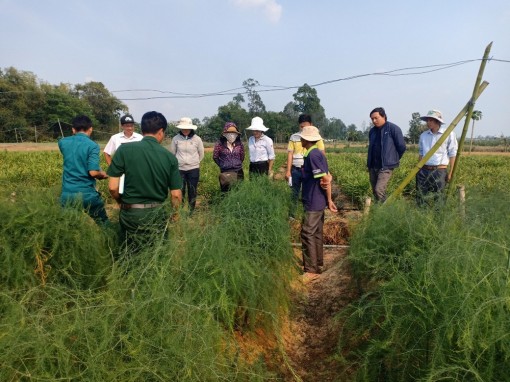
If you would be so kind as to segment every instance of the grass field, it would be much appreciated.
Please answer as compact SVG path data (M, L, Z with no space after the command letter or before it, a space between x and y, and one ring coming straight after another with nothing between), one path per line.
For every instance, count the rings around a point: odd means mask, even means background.
M153 247L126 261L113 262L120 250L116 238L116 225L103 231L78 209L62 209L58 203L63 161L58 150L13 152L4 150L0 152L0 250L0 380L109 380L250 381L279 380L281 370L290 367L281 346L275 345L256 357L242 351L238 338L265 331L278 343L283 322L293 309L290 303L291 285L299 273L290 243L292 234L287 219L290 192L284 181L245 182L225 198L219 198L218 171L209 151L201 167L200 205L192 219L184 218L169 225L170 240L155 236ZM466 185L466 203L461 209L455 197L441 211L415 208L413 183L408 186L402 199L389 205L375 206L354 230L349 257L360 298L338 314L337 324L342 326L336 358L339 367L330 374L338 380L434 381L442 380L506 381L510 362L509 310L510 234L510 157L501 155L467 155L461 158L457 182ZM362 148L327 153L331 171L345 196L361 207L370 190ZM390 194L416 162L417 153L408 152L389 184ZM112 206L105 181L99 181L99 190ZM285 164L285 153L277 152L276 168ZM115 208L108 211L115 221Z

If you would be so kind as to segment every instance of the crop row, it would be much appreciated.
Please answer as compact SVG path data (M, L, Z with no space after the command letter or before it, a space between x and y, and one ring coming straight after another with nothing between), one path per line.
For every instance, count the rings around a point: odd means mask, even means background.
M52 190L22 195L14 201L2 201L0 233L0 353L0 381L24 380L153 381L263 381L273 377L264 365L259 363L255 354L241 354L234 333L265 327L277 333L278 321L288 308L290 283L297 273L287 220L288 197L280 189L285 185L262 179L244 183L230 192L227 198L217 198L205 214L198 211L191 220L183 217L169 225L169 238L154 236L153 245L132 256L117 245L113 229L101 229L78 209L60 208Z
M0 191L5 194L18 193L30 188L45 189L53 189L57 194L60 186L62 170L62 156L57 152L0 152ZM460 158L460 162L456 175L456 184L462 184L469 188L479 188L485 191L489 191L499 187L510 189L510 156L479 156L464 155ZM343 193L358 205L362 205L367 196L372 196L366 166L366 154L352 153L327 153L330 170ZM207 199L218 193L218 169L212 159L212 153L206 153L206 157L201 164L201 173L198 194ZM406 153L402 159L400 167L395 170L388 186L388 193L392 193L417 163L417 153ZM99 181L98 188L108 202L112 202L109 196L107 182ZM275 168L280 168L285 165L286 153L277 153ZM404 194L413 196L415 186L414 180L404 189ZM247 172L248 161L245 160L245 171ZM103 169L107 165L103 162Z

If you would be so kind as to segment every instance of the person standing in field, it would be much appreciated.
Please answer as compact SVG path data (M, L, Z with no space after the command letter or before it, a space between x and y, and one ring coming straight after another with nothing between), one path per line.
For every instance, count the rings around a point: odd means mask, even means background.
M143 137L141 141L121 145L113 158L107 172L110 177L109 182L109 190L111 195L120 205L119 219L121 230L121 240L136 251L147 244L153 234L160 233L165 230L168 219L163 203L170 192L171 202L174 209L178 209L182 201L182 181L176 157L161 145L167 128L167 119L160 113L153 110L144 114L141 121L141 129ZM120 177L125 174L124 192L120 195L119 190Z
M421 168L416 176L417 203L421 206L425 205L429 195L436 202L443 199L443 193L446 183L450 181L458 149L458 145L456 137L452 130L448 137ZM442 113L437 110L430 110L426 116L419 118L427 123L428 130L421 134L419 140L419 161L428 153L435 144L444 134L445 129L440 126L444 123ZM450 168L448 172L448 165Z
M399 166L401 158L406 150L406 146L401 129L396 125L388 121L384 108L380 107L371 110L370 117L374 126L369 130L369 143L367 160L367 164L372 190L377 202L384 202L386 199L386 189L392 174L393 170Z
M143 136L141 134L134 132L134 120L131 114L127 114L122 116L120 120L120 124L123 131L119 133L113 135L109 140L103 151L105 159L108 165L110 165L114 154L120 146L121 144L126 143L134 142L142 140Z
M310 115L306 114L301 114L298 119L298 121L300 132L292 134L289 140L287 151L288 152L287 159L287 164L285 177L291 186L291 194L292 202L290 214L290 218L294 218L298 200L302 185L302 169L304 161L304 153L306 150L302 147L301 142L300 133L305 126L312 126L312 119ZM317 148L325 154L325 146L322 138L320 141L316 142Z
M227 192L235 182L240 181L244 179L243 163L245 156L244 146L240 138L240 133L235 123L231 122L227 122L224 126L222 134L215 144L213 151L213 159L220 169L219 181L220 183L220 188L222 192Z
M269 129L265 126L262 118L258 117L254 117L251 122L251 124L246 130L253 131L253 135L249 138L248 143L250 160L249 171L250 178L254 175L265 175L272 179L273 175L273 167L275 155L272 139L264 134Z
M96 188L96 179L104 179L108 178L107 174L101 170L99 160L99 154L100 150L99 145L90 139L93 129L91 120L88 116L80 115L74 118L72 122L72 129L73 135L62 139L58 143L59 149L63 156L64 161L63 165L62 188L60 200L63 206L81 201L83 207L92 218L99 224L108 223L108 218L104 206L104 202Z
M189 209L191 214L195 208L197 194L197 190L200 174L199 166L204 157L204 146L200 137L194 133L198 126L193 124L191 118L182 117L176 127L180 130L178 134L172 138L172 141L169 149L171 153L175 155L178 161L180 174L183 182L182 192L183 200L187 192Z
M337 208L332 199L331 187L332 177L329 171L327 160L323 152L318 149L317 144L322 138L317 128L313 126L305 126L300 133L302 147L305 148L302 178L302 200L305 213L302 224L301 233L303 264L304 275L305 279L312 279L322 272L320 268L323 266L323 236L324 212L325 208L329 208L333 212L337 212Z

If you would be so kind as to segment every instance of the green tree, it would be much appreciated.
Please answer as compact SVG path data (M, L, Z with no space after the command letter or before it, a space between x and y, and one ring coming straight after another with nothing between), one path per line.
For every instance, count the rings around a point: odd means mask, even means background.
M208 118L204 118L203 123L203 127L201 131L201 138L207 141L214 141L219 137L226 122L234 122L238 127L241 132L250 125L250 115L241 105L242 96L238 93L233 99L225 105L220 106L216 115Z
M244 81L242 85L246 90L248 101L248 111L252 117L253 116L262 114L266 112L266 108L259 94L255 89L259 84L259 82L251 78Z
M321 104L316 90L305 83L304 85L298 88L297 92L293 94L295 105L295 110L299 113L309 114L312 116L313 124L318 127L322 127L325 125L326 121L325 111Z
M341 119L336 118L332 118L327 120L327 122L324 127L321 128L321 132L324 138L341 140L346 138L347 132L347 128Z
M416 112L412 113L412 118L409 123L409 129L407 135L408 140L409 138L409 142L414 144L418 143L420 135L424 130L423 122L421 121L420 117L420 113Z
M347 130L346 137L347 141L352 142L360 142L364 140L364 135L362 131L358 130L356 125L355 124L351 124L347 126Z
M37 122L37 112L44 103L44 94L41 92L38 79L32 72L20 71L12 67L10 67L0 71L0 137L1 141L14 142L21 140L33 139L34 135L33 128Z
M283 112L274 112L268 111L264 116L264 125L270 129L267 133L274 141L274 143L282 143L287 142L290 136L293 132L296 123L291 119Z
M58 137L62 133L67 136L71 134L70 129L65 129L61 133L60 128L63 126L69 126L72 120L76 115L83 114L90 116L95 127L98 123L95 118L91 107L86 100L80 99L73 95L73 90L70 85L61 83L60 85L41 84L41 88L45 95L45 102L39 111L38 121L43 128L44 133L48 136Z
M224 124L220 117L216 115L211 117L207 117L203 118L202 122L202 126L200 130L199 134L203 141L208 142L215 142L219 137L222 131Z
M93 112L93 115L99 124L98 128L112 132L117 131L119 118L121 114L128 111L128 107L114 96L110 92L101 82L96 82L92 81L84 84L77 84L75 87L75 92L78 98L86 100L91 107Z
M293 121L293 122L297 127L298 118L300 113L297 110L297 106L295 102L290 102L285 105L283 112L289 119Z
M241 106L241 104L245 102L245 100L242 94L240 93L238 93L233 99L232 101L235 105L240 106Z
M473 110L471 117L472 121L471 135L470 144L470 154L472 151L473 141L474 131L475 121L481 120L483 115L482 116L482 112L478 110Z

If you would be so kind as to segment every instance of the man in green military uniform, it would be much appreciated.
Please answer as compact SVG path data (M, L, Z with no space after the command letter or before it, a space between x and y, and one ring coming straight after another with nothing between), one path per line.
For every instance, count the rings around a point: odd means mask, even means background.
M172 206L176 209L181 205L182 197L181 191L182 181L179 171L177 158L159 144L163 141L167 125L167 119L160 113L153 111L144 114L141 121L142 141L121 145L117 151L107 172L109 176L109 190L112 196L120 205L119 221L121 228L121 240L125 240L129 246L135 245L142 246L146 244L152 235L165 229L168 217L162 205L170 193ZM120 177L125 174L124 186L119 191Z

